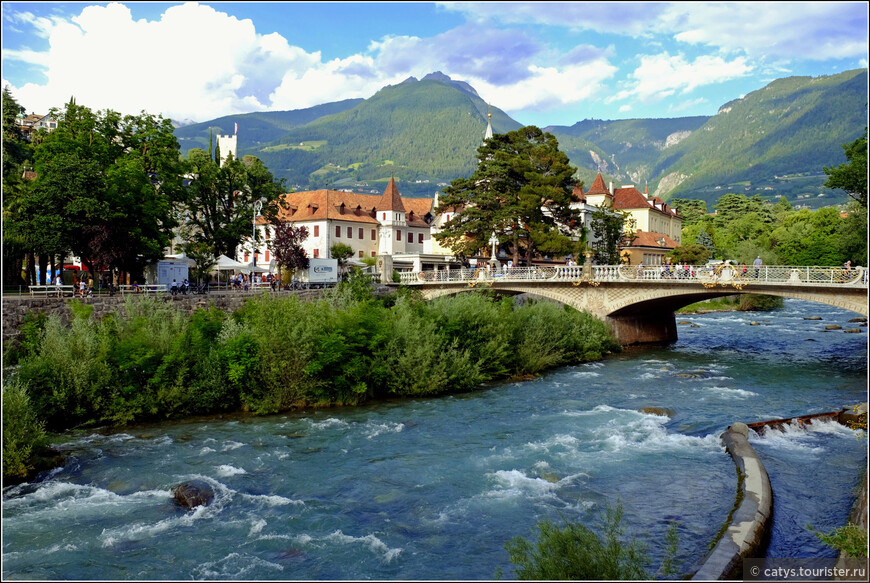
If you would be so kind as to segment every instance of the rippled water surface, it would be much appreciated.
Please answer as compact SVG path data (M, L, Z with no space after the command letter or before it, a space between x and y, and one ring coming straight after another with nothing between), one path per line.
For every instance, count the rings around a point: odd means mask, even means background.
M632 350L600 362L554 370L540 379L442 398L383 402L363 407L302 412L264 418L220 419L131 428L115 434L81 434L62 446L70 461L35 482L5 490L3 500L3 578L56 579L492 579L499 567L509 579L513 571L503 544L513 536L531 536L537 520L593 522L606 504L622 501L628 532L650 543L651 571L658 565L660 541L672 520L678 522L682 572L695 570L732 506L736 487L736 469L718 439L728 424L832 411L867 399L867 335L824 331L825 324L844 324L856 314L790 299L783 311L766 314L723 313L684 317L698 326L680 325L680 341L667 348ZM845 523L866 458L867 444L841 425L827 423L751 439L770 473L775 495L775 517L769 556L834 556L805 526L828 530ZM172 505L170 487L188 478L205 480L217 491L213 504L186 512ZM637 412L648 405L674 410L671 418ZM806 315L821 315L822 321L804 321Z

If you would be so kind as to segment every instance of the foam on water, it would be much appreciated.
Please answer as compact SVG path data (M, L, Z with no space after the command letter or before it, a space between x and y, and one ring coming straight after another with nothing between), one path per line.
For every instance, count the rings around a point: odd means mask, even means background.
M380 555L387 564L397 557L402 552L402 548L391 548L376 536L372 533L362 537L357 537L346 535L340 530L337 530L320 540L331 542L335 542L343 544L360 544L369 548L370 552Z
M720 386L713 386L711 387L703 387L701 390L708 393L711 393L718 397L725 399L744 399L758 396L758 393L743 389L737 389Z
M283 566L246 553L233 552L217 561L204 563L195 568L192 574L193 579L218 580L235 580L256 579L261 578L254 576L264 569L274 572L281 572L285 570Z
M216 468L217 474L221 477L229 477L244 474L248 474L246 470L232 466L232 465L225 464L219 466Z

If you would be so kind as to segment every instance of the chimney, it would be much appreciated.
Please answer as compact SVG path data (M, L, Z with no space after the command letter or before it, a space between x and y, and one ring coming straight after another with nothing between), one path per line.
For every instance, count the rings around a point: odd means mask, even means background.
M609 191L612 195L613 193L613 183L614 182L610 181L609 186Z

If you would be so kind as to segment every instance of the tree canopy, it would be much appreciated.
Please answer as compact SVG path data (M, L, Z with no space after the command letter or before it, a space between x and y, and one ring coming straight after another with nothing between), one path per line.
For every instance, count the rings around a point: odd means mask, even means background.
M823 167L824 172L829 176L825 186L829 188L838 188L843 190L863 207L867 208L867 152L868 148L867 141L867 129L865 128L864 135L852 142L841 145L848 161L835 167Z
M580 213L571 208L574 170L565 154L559 150L556 138L534 126L528 126L505 134L496 134L477 149L479 164L472 176L454 180L444 191L445 195L440 201L438 213L450 209L460 209L434 238L460 255L473 255L485 247L494 233L500 244L506 246L517 265L522 255L528 263L537 251L555 254L572 252L571 235L576 233Z
M58 127L43 138L32 150L36 178L18 194L10 229L27 249L43 256L65 255L68 251L78 256L92 274L99 269L116 269L129 272L141 271L146 262L162 258L175 226L172 208L181 195L181 174L179 149L170 120L144 113L124 116L110 110L96 112L71 100L61 112L53 108L49 115L58 120Z
M239 243L252 236L252 223L256 202L262 203L262 214L270 221L274 216L277 208L272 204L284 191L283 181L276 181L271 173L257 157L245 155L240 161L229 155L223 165L219 164L220 156L201 149L194 149L189 152L186 162L188 177L184 198L185 238L189 240L204 241L214 245L216 254L235 256Z

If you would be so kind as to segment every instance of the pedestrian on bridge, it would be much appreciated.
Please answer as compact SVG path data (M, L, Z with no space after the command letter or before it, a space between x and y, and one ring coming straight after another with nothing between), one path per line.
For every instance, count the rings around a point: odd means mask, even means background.
M753 264L754 264L755 272L755 278L758 278L760 273L761 268L763 263L760 254L755 260Z

